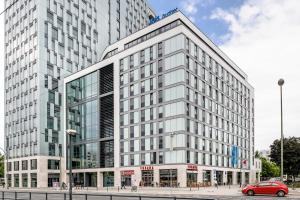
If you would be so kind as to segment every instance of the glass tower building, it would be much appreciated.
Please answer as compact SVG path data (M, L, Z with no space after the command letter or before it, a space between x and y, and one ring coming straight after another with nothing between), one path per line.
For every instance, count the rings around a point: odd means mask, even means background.
M100 62L65 78L65 96L64 101L66 105L65 122L65 127L77 131L78 135L73 138L72 163L75 184L83 181L86 185L98 187L119 186L123 184L130 186L134 185L139 186L184 187L188 186L209 185L216 181L220 184L226 183L231 184L255 182L259 179L259 170L254 155L254 88L248 83L246 74L179 11L137 32L107 47L102 56ZM69 144L67 139L67 151L69 155Z
M63 146L64 142L62 106L63 77L67 75L83 69L99 61L105 47L146 26L150 17L154 14L149 8L146 0L128 0L124 1L94 0L5 0L6 9L5 16L5 131L5 147L8 155L7 176L7 184L13 187L51 187L54 182L60 182L63 177L60 173L64 164Z

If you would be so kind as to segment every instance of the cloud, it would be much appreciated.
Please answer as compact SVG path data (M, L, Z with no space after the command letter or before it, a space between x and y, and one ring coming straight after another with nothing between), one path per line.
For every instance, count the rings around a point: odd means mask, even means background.
M239 7L228 10L224 10L219 8L215 9L209 19L224 21L228 26L228 33L222 36L222 44L221 48L249 75L249 82L255 87L255 123L256 147L259 149L268 148L273 140L280 137L280 108L279 89L277 84L277 80L282 77L287 81L283 87L284 103L284 136L296 136L300 137L300 88L300 61L299 57L300 49L300 0L286 0L282 1L274 0L247 0Z
M214 3L214 0L182 0L180 3L181 8L183 11L192 22L196 22L196 18L195 17L198 13L200 7L205 7Z

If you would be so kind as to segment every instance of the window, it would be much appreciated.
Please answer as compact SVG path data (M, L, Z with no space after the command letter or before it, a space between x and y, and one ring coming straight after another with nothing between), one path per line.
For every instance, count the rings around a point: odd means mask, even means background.
M27 160L23 160L22 163L22 170L28 170L28 161Z
M36 170L37 168L37 160L35 159L33 159L29 162L31 163L30 167L31 165L31 170Z
M58 40L58 30L56 28L52 28L52 39L54 40Z
M164 147L163 142L163 136L159 136L159 149L163 149L164 148L163 145Z
M158 57L162 57L163 51L162 53L163 49L163 45L161 41L159 44L158 42Z
M14 171L19 171L19 161L14 161Z
M48 163L48 169L56 170L60 169L60 161L58 160L50 160L49 158Z
M145 50L142 50L140 54L140 63L143 64L145 63Z

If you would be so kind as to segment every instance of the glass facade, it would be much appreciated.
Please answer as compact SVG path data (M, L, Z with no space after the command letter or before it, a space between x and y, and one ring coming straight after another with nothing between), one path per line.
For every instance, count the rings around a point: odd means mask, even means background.
M5 32L5 72L3 76L5 80L5 141L6 151L10 159L24 158L28 160L35 156L42 156L59 157L59 149L64 148L63 118L62 112L66 108L62 108L63 81L64 77L87 67L99 61L102 53L107 46L144 27L149 23L148 2L143 0L131 1L93 1L47 0L43 1L35 0L26 0L20 1L4 0L6 10L2 28ZM78 91L78 95L73 98L91 98L97 90L87 77L85 84L86 88L82 92ZM44 167L37 176L47 176L47 165L41 165L39 167ZM92 139L93 135L87 135L95 131L84 130L88 133L82 133L86 139ZM88 129L93 127L83 127ZM21 169L18 174L21 175ZM47 187L46 183L43 187Z
M71 82L67 84L67 128L77 130L77 134L73 139L73 158L72 165L74 169L99 168L108 168L114 166L114 156L113 152L114 146L113 138L114 134L113 121L114 123L113 114L113 65L109 65L99 70ZM68 150L68 156L69 154L69 148Z

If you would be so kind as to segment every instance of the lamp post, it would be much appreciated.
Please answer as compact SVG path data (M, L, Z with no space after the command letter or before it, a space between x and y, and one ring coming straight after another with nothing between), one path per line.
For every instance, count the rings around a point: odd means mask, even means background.
M72 129L68 129L66 132L68 136L69 134L69 200L72 200L72 184L73 180L72 173L72 136L75 136L77 133L77 131Z
M280 87L280 96L281 112L281 178L280 176L281 182L283 182L283 110L282 106L283 108L282 103L282 87L284 83L284 79L279 79L278 84Z

